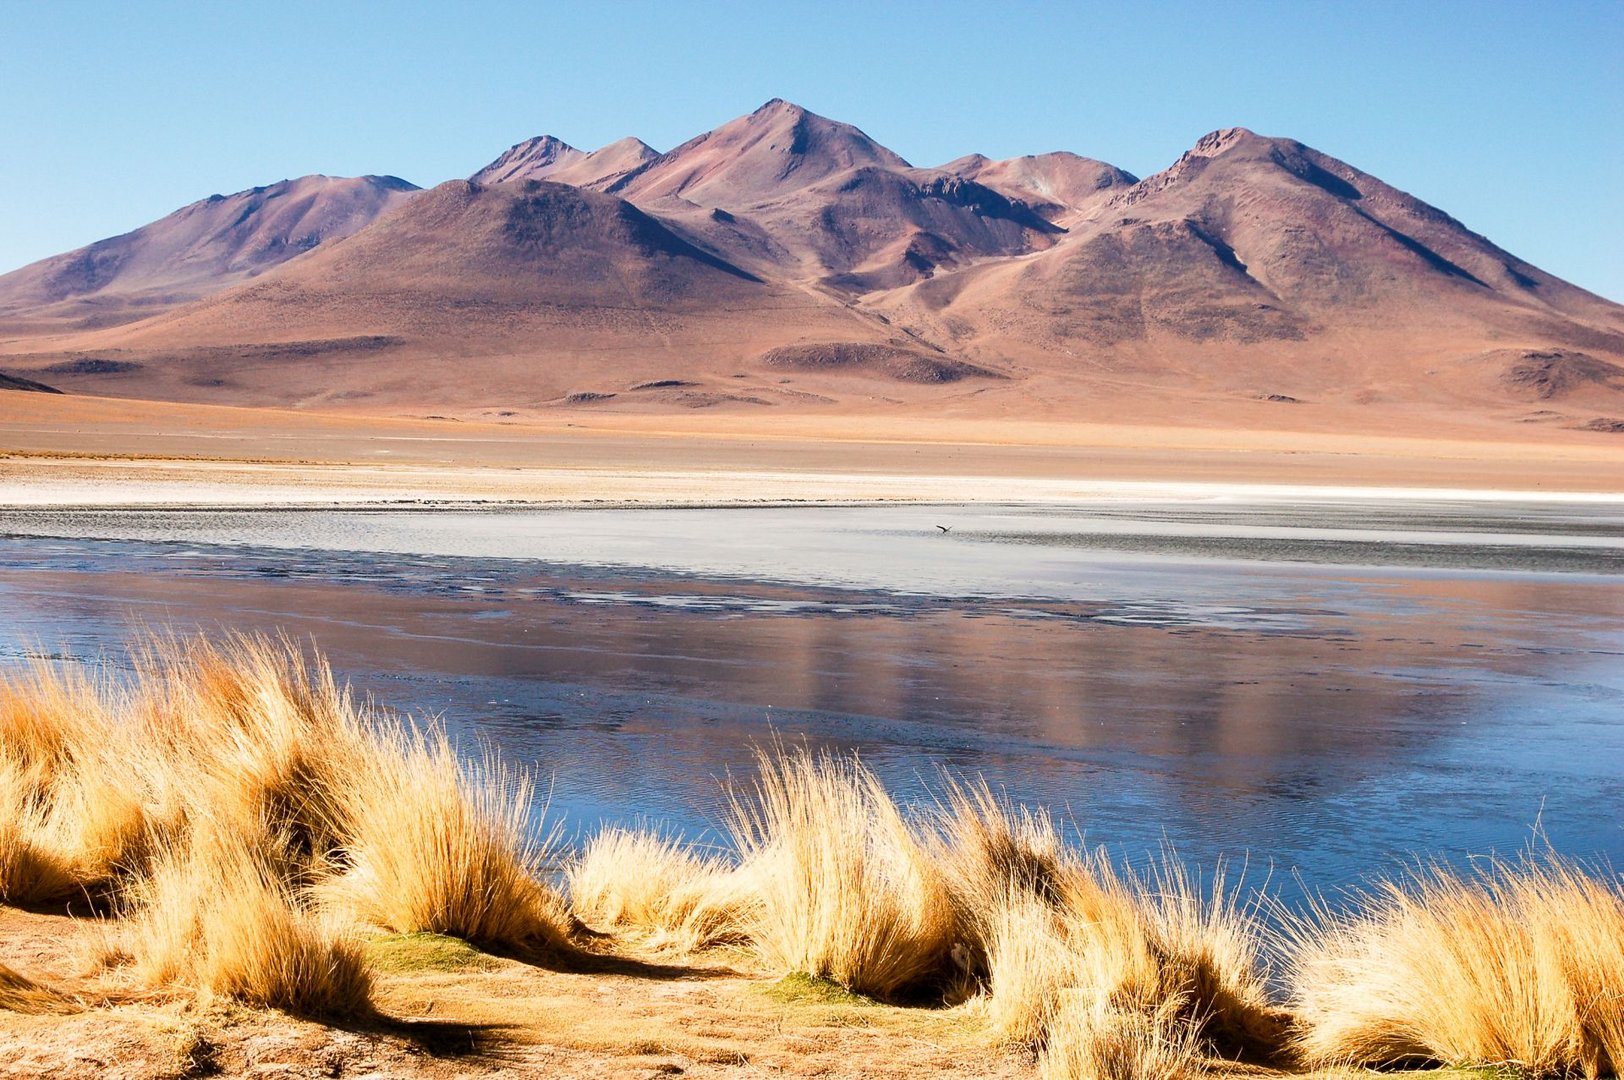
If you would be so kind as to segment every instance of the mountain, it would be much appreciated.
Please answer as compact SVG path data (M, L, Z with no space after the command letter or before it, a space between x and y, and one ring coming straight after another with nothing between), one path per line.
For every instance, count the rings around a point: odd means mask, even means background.
M591 152L553 171L547 178L559 182L601 190L617 191L628 178L638 173L660 157L659 153L637 138L628 137Z
M541 135L515 145L502 155L470 177L471 182L490 184L529 179L541 179L560 166L565 166L587 155L550 135Z
M1402 432L1417 423L1521 423L1607 432L1624 413L1624 309L1524 262L1438 209L1303 143L1227 127L1203 137L1171 166L1145 178L1066 151L997 161L973 154L937 168L917 168L858 129L777 99L663 154L630 137L587 153L546 135L519 143L474 175L419 193L400 180L308 178L196 204L136 232L0 277L0 360L8 372L72 391L186 400L501 415L553 408L900 409L1020 418L1306 424Z
M55 328L84 328L131 321L240 283L307 251L355 233L419 189L392 176L335 177L307 176L223 196L212 195L132 232L38 262L0 277L0 328L17 321Z
M487 185L531 179L543 179L601 190L611 188L631 174L641 170L661 155L639 139L628 137L589 153L578 150L552 136L542 135L518 144L468 178L473 182Z
M909 164L853 126L828 119L780 99L773 99L753 112L688 141L662 156L619 188L626 196L647 199L674 196L704 206L751 206L861 168L908 170Z
M1061 230L1017 199L950 171L917 169L855 127L822 117L776 98L755 111L659 155L638 140L622 140L582 158L554 155L537 166L516 166L510 156L528 154L523 143L473 176L490 182L533 175L611 192L675 221L708 246L756 272L858 293L915 281L980 258L1024 253L1047 246Z
M980 154L972 154L941 166L941 170L985 185L1012 198L1022 199L1051 221L1064 224L1107 200L1119 190L1137 183L1139 178L1113 165L1067 152L1054 152L1002 160L991 160Z
M1521 393L1512 367L1550 347L1584 357L1624 358L1624 309L1530 266L1438 210L1361 171L1292 140L1267 138L1237 127L1207 134L1172 166L1129 187L1116 188L1068 223L1066 236L1040 258L990 263L872 300L877 308L951 351L1096 379L1127 379L1188 390L1369 404L1446 398L1479 403L1516 400Z
M812 338L885 342L884 325L802 289L768 282L697 246L663 222L618 197L563 184L529 179L490 185L455 180L429 190L345 241L325 246L245 284L118 331L80 338L76 352L43 369L174 400L274 400L291 404L412 400L456 404L485 401L534 407L552 401L601 402L637 388L637 401L703 405L748 398L788 399L777 387L725 382L747 359ZM691 389L701 374L713 389L700 394Z

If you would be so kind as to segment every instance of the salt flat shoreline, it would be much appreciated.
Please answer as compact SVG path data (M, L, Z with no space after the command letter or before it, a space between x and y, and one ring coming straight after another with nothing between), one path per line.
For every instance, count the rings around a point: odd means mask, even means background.
M1363 501L1624 504L1624 479L1615 490L1563 490L1520 488L1175 480L1084 479L773 471L690 470L516 469L264 465L227 462L100 461L14 458L0 460L0 511L29 509L142 510L180 509L383 510L687 508L762 508L817 505L846 506L897 504L1057 504L1097 500L1265 502Z

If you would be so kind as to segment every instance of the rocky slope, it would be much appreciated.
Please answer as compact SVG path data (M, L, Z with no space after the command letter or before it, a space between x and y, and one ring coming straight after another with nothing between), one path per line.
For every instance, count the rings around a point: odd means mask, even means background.
M0 277L0 328L86 328L133 321L236 285L301 254L355 233L419 190L400 178L306 176L224 196L215 194L131 232L38 262Z

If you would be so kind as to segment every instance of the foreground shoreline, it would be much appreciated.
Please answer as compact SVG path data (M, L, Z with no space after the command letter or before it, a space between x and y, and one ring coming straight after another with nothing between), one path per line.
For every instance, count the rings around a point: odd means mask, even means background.
M0 681L0 826L0 1075L105 1076L297 1075L368 1076L950 1075L1085 1080L1348 1076L1347 1063L1398 1069L1445 1062L1536 1077L1615 1075L1624 1050L1620 953L1624 900L1614 874L1540 854L1459 874L1433 869L1349 895L1347 906L1264 920L1268 902L1216 867L1202 875L1168 855L1141 875L1065 838L1047 813L1009 803L983 781L946 775L934 806L904 810L858 759L780 743L758 749L756 777L733 789L728 850L694 847L646 829L607 829L568 849L542 837L531 778L491 757L467 760L435 725L418 726L361 701L289 642L230 636L222 644L154 638L137 656L135 681L116 683L45 665ZM1509 1000L1538 1002L1537 1019L1505 1011Z

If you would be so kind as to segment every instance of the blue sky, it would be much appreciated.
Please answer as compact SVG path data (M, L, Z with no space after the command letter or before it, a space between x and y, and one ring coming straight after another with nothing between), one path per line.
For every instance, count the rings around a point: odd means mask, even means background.
M135 227L198 198L308 173L394 173L424 186L470 173L516 141L545 132L587 149L631 133L662 150L778 96L858 126L917 165L937 164L973 150L997 157L1067 148L1145 175L1169 164L1205 131L1234 124L1302 140L1436 204L1519 256L1617 301L1624 292L1624 2L1110 3L622 3L98 3L67 0L0 0L0 271Z

